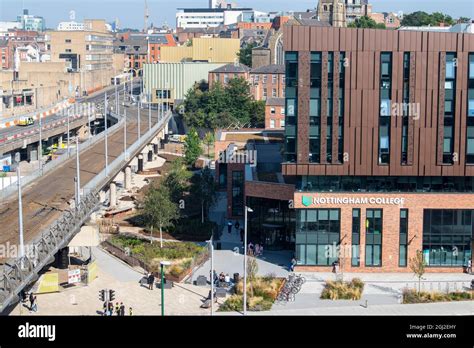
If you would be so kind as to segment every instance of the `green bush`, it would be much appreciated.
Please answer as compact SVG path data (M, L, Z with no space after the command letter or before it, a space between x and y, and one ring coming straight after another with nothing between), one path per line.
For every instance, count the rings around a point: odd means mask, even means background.
M342 300L360 300L363 292L364 284L360 279L356 278L350 282L336 281L327 281L325 286L321 294L321 299Z
M160 243L151 243L147 241L132 237L118 235L109 239L110 243L123 249L127 247L131 249L132 255L145 262L150 263L156 259L164 260L191 259L197 255L204 251L205 247L196 244L191 242L163 242L163 248L160 247Z
M441 302L460 301L473 300L473 294L469 292L453 292L449 293L433 292L419 292L413 289L403 289L403 303L407 304L426 303Z
M249 297L247 303L247 310L252 311L267 311L271 309L273 301L259 296ZM232 295L219 307L218 311L222 312L235 311L243 311L243 295Z

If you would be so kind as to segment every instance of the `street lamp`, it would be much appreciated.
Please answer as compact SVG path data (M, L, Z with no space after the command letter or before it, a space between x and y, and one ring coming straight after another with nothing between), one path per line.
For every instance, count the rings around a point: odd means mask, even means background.
M172 262L168 261L162 261L160 262L161 272L161 315L164 316L164 266L170 266Z
M243 315L246 315L247 309L247 216L248 212L252 213L253 211L252 209L246 206L245 205L244 220L244 274L243 295Z

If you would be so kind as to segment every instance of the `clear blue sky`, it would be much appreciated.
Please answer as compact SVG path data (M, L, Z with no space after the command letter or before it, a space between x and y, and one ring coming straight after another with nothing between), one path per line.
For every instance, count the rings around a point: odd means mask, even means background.
M59 22L69 20L70 11L75 11L76 21L81 21L85 18L103 18L110 22L118 18L122 27L143 28L143 22L144 0L0 0L0 20L14 20L21 11L23 6L29 9L31 14L36 14L45 17L47 27L55 28ZM474 0L370 0L373 6L374 11L382 12L391 11L395 12L402 11L406 13L421 10L428 12L433 12L437 11L446 13L456 18L462 16L474 18ZM160 26L166 20L170 26L175 26L175 16L176 8L183 7L206 7L209 0L148 0L150 12L150 22ZM298 0L294 1L284 0L234 0L240 7L251 7L257 10L268 11L291 10L302 11L316 6L318 0Z

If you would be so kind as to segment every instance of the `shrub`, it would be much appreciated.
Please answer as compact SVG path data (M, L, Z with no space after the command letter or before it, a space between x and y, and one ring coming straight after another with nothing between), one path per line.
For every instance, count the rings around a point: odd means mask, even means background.
M439 292L418 292L412 289L403 289L403 303L407 304L424 303L443 302L458 301L473 300L473 294L468 292L453 292L448 294Z
M256 277L253 281L248 280L247 285L247 293L248 299L247 304L248 310L255 311L263 311L270 310L278 294L278 292L283 280L279 278L275 278L270 275L263 277ZM241 311L243 308L243 279L235 287L235 294L228 298L220 308L219 311Z
M360 279L356 278L350 282L336 281L327 281L325 286L322 292L320 297L321 299L342 300L360 300L363 292L364 284Z

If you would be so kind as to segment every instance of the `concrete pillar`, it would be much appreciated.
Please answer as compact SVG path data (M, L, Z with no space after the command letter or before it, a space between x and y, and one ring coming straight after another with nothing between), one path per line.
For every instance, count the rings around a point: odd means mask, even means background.
M116 208L117 204L117 194L116 183L114 182L112 182L109 187L109 208Z
M62 147L63 139L63 135L61 135L63 134L59 135L58 140L58 148L61 148Z
M29 144L27 147L27 159L29 162L34 161L38 161L38 143L34 143L36 144Z
M99 193L99 199L101 203L104 203L106 199L106 192L101 190Z
M131 168L128 166L127 166L124 171L124 186L126 190L130 190L131 188L131 183L132 175Z
M140 173L141 172L143 172L144 167L144 163L143 156L141 153L138 157L138 167L137 171Z

